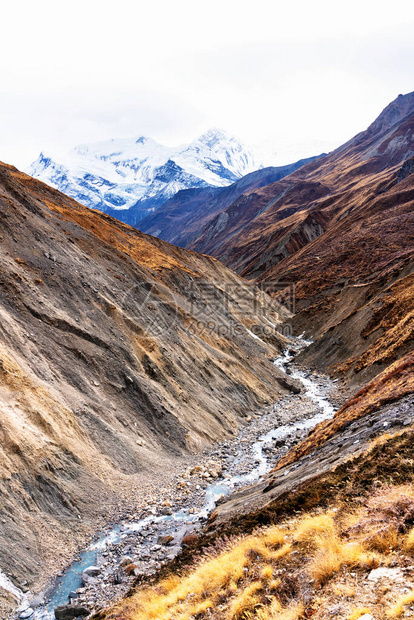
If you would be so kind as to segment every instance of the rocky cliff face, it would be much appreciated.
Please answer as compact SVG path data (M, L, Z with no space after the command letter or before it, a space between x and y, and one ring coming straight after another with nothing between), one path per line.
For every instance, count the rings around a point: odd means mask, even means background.
M103 214L83 207L64 195L6 165L0 165L0 408L1 416L0 437L0 568L7 568L19 582L23 577L38 585L53 563L58 565L72 553L77 543L111 513L112 506L170 469L174 461L234 432L251 409L267 405L289 390L290 381L270 362L287 340L274 328L290 314L213 258L202 257L147 236Z

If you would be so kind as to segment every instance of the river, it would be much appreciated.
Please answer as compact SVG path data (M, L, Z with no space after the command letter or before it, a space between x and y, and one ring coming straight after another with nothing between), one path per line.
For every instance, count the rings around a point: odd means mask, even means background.
M218 498L229 494L237 488L255 481L268 472L275 465L270 462L267 449L277 440L281 440L295 432L303 432L309 430L322 421L333 417L335 411L326 394L322 393L319 383L302 370L292 367L294 353L288 351L274 361L275 365L281 369L289 372L291 378L298 380L302 385L304 394L315 406L316 414L287 424L277 426L259 437L252 443L250 450L251 469L213 482L206 487L203 504L193 514L183 507L169 515L150 515L140 520L115 526L93 542L66 570L56 581L46 603L34 610L29 608L27 596L12 584L4 574L0 572L0 586L14 594L21 602L19 609L20 618L29 617L33 620L53 620L56 606L68 604L68 595L82 586L82 572L92 565L99 563L102 553L134 533L144 532L163 524L163 533L177 537L184 524L192 523L194 527L200 527L215 506ZM309 343L298 339L296 349L300 349Z

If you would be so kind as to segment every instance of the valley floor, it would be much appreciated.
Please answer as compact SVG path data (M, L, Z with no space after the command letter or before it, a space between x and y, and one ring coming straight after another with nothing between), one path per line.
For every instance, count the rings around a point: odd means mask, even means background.
M44 593L49 602L46 606L40 605L42 597L26 598L26 604L38 605L33 618L46 619L53 618L54 607L68 602L68 593L78 589L76 604L84 604L90 609L102 608L126 594L137 575L150 575L172 560L181 550L182 543L196 534L204 524L218 497L256 479L259 475L269 471L286 452L306 435L307 429L314 425L313 417L320 414L320 409L304 390L299 394L287 396L272 407L252 414L247 420L247 424L233 440L222 442L204 453L165 467L150 485L143 485L140 493L135 492L138 505L133 506L133 496L125 505L122 515L118 514L117 525L108 525L82 555L79 563L75 563L58 579L52 592ZM322 399L328 397L338 407L345 398L344 390L338 384L316 373L301 371L308 383L313 385ZM258 440L274 429L286 427L279 439L271 434L262 445ZM99 564L97 575L82 577L82 571L92 564ZM129 565L126 570L120 570L120 563ZM303 426L294 424L303 420Z

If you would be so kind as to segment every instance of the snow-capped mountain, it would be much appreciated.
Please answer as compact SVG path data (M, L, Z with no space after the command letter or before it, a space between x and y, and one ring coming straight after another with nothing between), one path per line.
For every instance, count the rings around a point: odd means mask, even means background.
M150 138L141 136L137 139L120 139L78 146L58 161L41 153L36 161L30 166L28 173L67 194L89 207L99 209L131 224L135 224L146 215L153 211L180 190L207 186L220 187L227 186L248 173L261 167L247 148L235 138L220 130L210 130L193 142L176 148L163 146Z

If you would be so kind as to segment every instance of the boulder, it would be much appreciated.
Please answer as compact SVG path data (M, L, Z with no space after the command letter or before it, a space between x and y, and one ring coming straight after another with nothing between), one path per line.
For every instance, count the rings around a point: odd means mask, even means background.
M132 562L133 564L133 559L129 556L123 556L119 564L120 567L122 568L131 564Z
M54 612L56 620L75 620L76 618L88 616L91 612L89 608L79 605L63 605L57 607Z
M160 514L163 515L167 516L168 515L172 515L172 509L166 506L165 506L160 509Z
M151 567L152 563L149 564L144 562L138 562L135 566L133 573L134 577L140 577L149 574L151 574Z
M375 569L370 572L367 578L370 581L377 581L384 578L388 580L395 581L403 581L404 577L402 572L400 568L379 567Z
M84 574L91 577L95 577L99 575L101 571L101 568L97 566L92 565L84 570L83 573Z
M124 572L121 570L116 570L113 574L113 583L116 585L118 585L122 583L124 579Z
M174 537L170 535L165 535L163 536L159 536L157 540L157 544L162 545L167 545L173 541L174 539Z
M181 542L182 546L190 546L197 542L199 538L199 536L195 534L190 533L186 535L185 535L182 540Z
M29 601L29 606L34 609L35 609L41 605L44 604L45 598L43 593L41 593L37 595L32 597Z
M89 575L84 572L83 572L81 576L82 584L84 587L89 586L94 584L97 583L97 579L96 578Z

